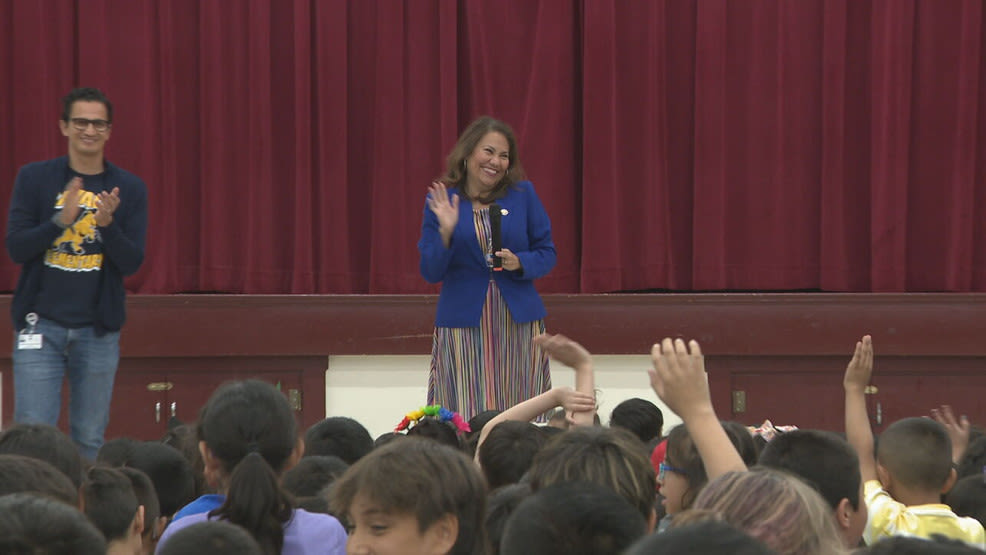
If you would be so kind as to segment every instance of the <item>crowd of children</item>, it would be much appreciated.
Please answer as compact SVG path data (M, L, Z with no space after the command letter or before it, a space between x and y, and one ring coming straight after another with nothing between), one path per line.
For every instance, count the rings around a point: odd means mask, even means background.
M229 383L216 390L193 425L176 426L162 441L112 440L102 446L95 461L85 461L65 434L45 425L15 425L0 433L0 553L9 554L387 554L457 555L530 554L731 554L836 555L855 553L978 553L986 549L983 521L986 516L986 440L969 421L943 406L927 418L907 418L889 425L875 442L864 397L873 372L873 343L868 335L859 340L844 375L845 431L793 430L757 439L740 423L720 421L712 406L701 347L694 341L665 339L653 346L649 379L655 394L684 422L664 435L662 413L652 402L634 398L613 409L608 428L598 425L591 355L579 344L561 335L543 335L536 342L554 361L575 370L575 388L556 388L501 411L487 411L468 420L444 407L425 407L396 417L397 431L374 440L355 419L330 417L302 432L285 397L273 386L257 379ZM531 423L553 415L548 426Z

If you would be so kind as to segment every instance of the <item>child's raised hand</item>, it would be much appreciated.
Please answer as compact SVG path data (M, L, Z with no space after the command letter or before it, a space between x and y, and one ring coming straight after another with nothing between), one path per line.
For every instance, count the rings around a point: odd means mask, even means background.
M869 383L872 375L873 363L873 349L871 335L864 335L861 340L857 342L853 357L847 367L844 378L844 388L847 390L864 389Z
M591 355L582 345L567 337L561 334L552 335L550 334L542 334L533 339L534 344L539 346L553 359L572 368L577 368L591 363Z
M595 410L595 397L589 394L577 391L570 387L557 387L553 389L557 392L557 404L563 407L566 413L570 413Z
M970 437L971 427L969 419L964 415L956 418L950 405L943 405L939 408L931 409L931 417L942 425L946 430L951 440L953 452L953 462L958 462L968 446Z
M654 343L651 352L653 367L648 372L652 388L661 400L674 412L686 420L692 415L705 410L711 410L712 406L704 362L704 357L697 341L691 340L687 346L683 339L664 338L660 343Z

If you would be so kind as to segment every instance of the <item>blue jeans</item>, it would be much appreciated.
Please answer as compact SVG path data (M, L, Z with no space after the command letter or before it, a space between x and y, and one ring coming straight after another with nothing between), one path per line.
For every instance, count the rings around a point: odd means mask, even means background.
M70 390L69 420L71 437L84 457L93 461L104 440L104 432L108 422L113 386L119 359L119 332L108 332L98 337L93 327L67 328L48 319L40 319L36 326L36 332L43 335L42 348L37 350L21 350L17 348L16 331L12 356L15 400L14 421L18 423L40 423L57 426L61 404L61 389L63 380L67 374Z

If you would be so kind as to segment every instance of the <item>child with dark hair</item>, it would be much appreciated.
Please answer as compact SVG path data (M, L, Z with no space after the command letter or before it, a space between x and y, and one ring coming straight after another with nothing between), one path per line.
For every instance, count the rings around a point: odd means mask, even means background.
M141 542L144 525L144 507L140 505L129 478L120 472L109 467L96 466L89 470L81 491L85 514L106 539L108 544L107 555L132 555L141 552Z
M470 431L463 435L463 446L468 456L475 458L481 432L488 422L498 415L501 411L492 409L483 411L469 419L468 423Z
M596 406L594 393L592 389L594 381L591 355L583 346L562 335L543 335L535 338L535 342L553 359L575 369L578 390L567 387L557 387L515 405L494 416L484 427L479 436L474 459L482 468L491 489L518 481L531 466L533 458L547 441L547 429L556 430L549 426L542 429L529 422L560 406L569 415L566 420L578 425L591 425ZM492 437L494 444L488 445Z
M632 432L646 444L654 439L662 436L664 420L662 411L653 402L638 398L631 398L620 403L612 411L609 423L610 427L622 427Z
M262 551L254 538L241 527L222 521L204 521L184 528L170 538L168 544L158 551L159 555L263 555Z
M814 430L795 430L777 436L767 444L760 456L759 464L764 467L773 468L790 472L818 491L831 509L846 547L851 548L858 546L867 520L867 510L865 505L858 457L850 444L836 434Z
M194 490L193 499L207 493L204 475L204 464L198 446L197 426L188 424L169 425L168 430L159 442L179 451L189 463L192 470L194 482Z
M357 421L351 418L339 416L326 418L310 427L305 433L305 457L312 456L337 456L350 466L373 449L375 443L366 428Z
M316 496L296 497L294 504L295 508L302 509L310 513L325 514L338 518L338 516L332 513L327 497L331 488L331 484L322 494Z
M408 553L426 553L460 555L485 555L489 548L485 527L486 486L478 469L461 451L436 442L415 438L409 438L377 448L354 465L332 486L330 504L334 514L343 515L351 530L347 547L349 553L371 552L377 555L402 555Z
M256 539L264 553L292 555L310 553L344 553L345 531L334 517L292 508L290 496L279 485L279 475L299 460L304 448L303 441L298 438L294 413L283 394L270 384L257 380L247 380L227 384L216 390L201 411L199 423L200 448L205 464L206 476L222 494L194 501L197 513L177 519L167 528L158 545L159 552L171 536L187 526L207 520L225 520L243 527Z
M487 505L487 514L485 523L489 538L492 554L499 554L502 538L507 523L514 510L519 506L522 501L533 493L528 483L516 483L503 486L489 493Z
M961 479L965 477L974 475L979 476L983 474L983 469L986 468L986 436L982 436L969 443L967 448L957 462L957 478Z
M740 454L742 442L749 439L718 420L711 399L703 353L697 341L665 338L651 347L652 368L647 370L652 389L670 410L681 417L683 424L672 430L666 441L664 457L658 464L658 481L667 515L661 522L658 531L665 531L678 513L690 506L701 489L708 481L731 471L745 471L747 466Z
M0 454L0 496L16 493L35 493L49 497L75 507L79 506L78 490L68 477L62 472L43 460L27 456L6 454Z
M515 421L501 422L490 431L477 454L477 458L490 490L519 482L529 469L534 458L546 441L547 437L539 427L529 422Z
M100 447L97 453L95 462L112 467L118 467L125 466L130 459L134 448L140 441L131 438L121 437L108 440Z
M541 427L542 434L546 436L545 444L553 438L564 433L566 430L548 425Z
M160 504L152 482L146 474L138 469L127 467L120 467L115 469L128 478L139 503L144 509L144 516L143 531L141 535L141 552L145 555L149 555L153 553L160 537L169 519L160 514Z
M734 421L724 421L721 423L729 436L731 441L739 453L741 458L746 466L749 467L757 464L760 454L761 448L758 444L754 435L750 432L749 428L741 423Z
M964 517L970 517L975 519L986 527L986 474L981 472L980 474L967 476L959 480L946 495L944 501L957 515Z
M656 489L655 474L645 455L643 445L636 436L623 429L582 426L568 431L551 440L535 457L529 475L530 483L534 491L557 483L579 481L594 483L608 487L620 495L636 508L647 524L647 530L652 530L657 520L653 506Z
M431 417L423 417L413 426L409 428L406 434L409 437L417 437L431 440L456 449L461 449L462 445L457 431L453 425L447 422L443 422Z
M111 440L108 451L101 450L97 456L97 462L119 466L126 466L140 470L148 476L154 485L162 515L171 518L181 508L195 499L195 479L191 464L177 449L155 441L138 441L117 443Z
M23 455L36 458L47 462L64 473L77 488L81 487L84 474L83 470L84 461L73 441L66 435L55 427L43 424L16 424L0 434L0 454Z
M672 554L705 555L775 555L775 553L761 542L723 521L711 519L680 526L676 526L664 533L650 535L637 542L626 551L624 555L649 555Z
M952 447L950 438L944 426L935 420L924 418L907 418L893 423L882 433L874 461L874 441L866 407L865 390L870 381L873 365L873 350L871 337L867 335L857 342L853 357L844 375L846 432L848 441L857 450L869 518L863 536L868 545L886 536L905 535L928 538L935 534L961 540L981 549L986 549L986 535L982 524L971 518L958 516L946 505L941 504L941 495L954 485L956 473L952 466Z
M57 500L28 493L17 493L0 496L0 553L7 555L107 555L107 545L102 535L79 510Z
M284 472L281 481L282 486L287 492L299 498L319 496L325 488L345 473L349 466L344 460L336 456L305 456L292 468Z
M981 555L982 551L958 540L950 539L940 535L932 535L930 539L900 536L885 537L873 545L866 549L858 551L856 555Z
M674 515L689 508L701 490L709 481L705 464L696 444L685 425L679 425L672 429L667 438L664 460L658 466L658 477L657 481L666 517L660 521L659 531L666 531L670 526ZM720 422L721 428L745 465L752 465L756 463L753 447L753 439L745 427L738 423Z
M621 496L608 487L588 482L562 482L540 489L520 503L509 519L503 534L500 549L500 555L552 555L559 552L568 555L617 555L647 533L647 523L640 513Z
M390 431L392 432L386 432L378 436L374 441L374 447L375 449L387 444L395 440L406 438L406 435L403 433L396 432Z
M470 431L467 435L467 439L473 436L477 436L481 432L485 425L503 411L494 409L482 411L468 420Z

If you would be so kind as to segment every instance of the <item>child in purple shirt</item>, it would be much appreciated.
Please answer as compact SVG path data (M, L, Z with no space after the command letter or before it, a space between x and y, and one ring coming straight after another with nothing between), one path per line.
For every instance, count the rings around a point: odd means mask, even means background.
M186 511L166 529L158 545L160 549L175 532L196 523L208 520L225 520L245 528L257 541L265 553L282 553L286 555L325 554L345 554L346 531L334 517L292 508L290 496L280 488L279 475L296 463L303 453L304 443L298 438L294 415L285 397L271 385L255 379L222 385L212 396L200 415L200 444L205 466L206 479L222 493L201 498L190 505L200 509L194 515Z

